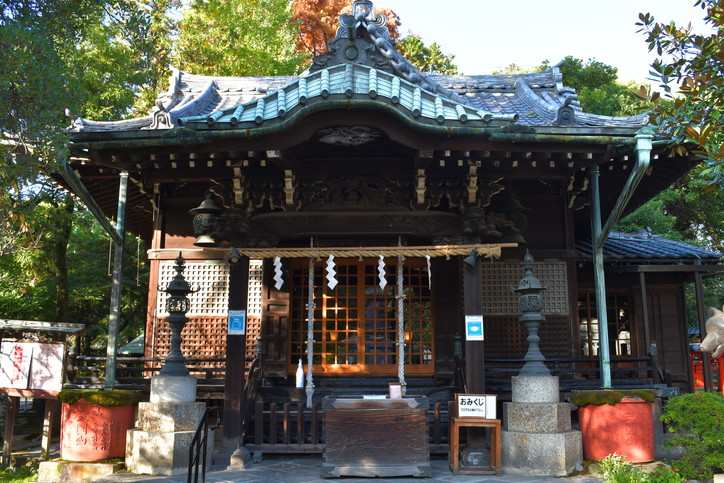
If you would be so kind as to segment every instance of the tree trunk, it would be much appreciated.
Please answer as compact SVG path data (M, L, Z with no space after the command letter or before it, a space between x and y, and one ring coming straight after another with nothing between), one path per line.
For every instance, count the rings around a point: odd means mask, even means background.
M69 299L68 276L67 251L71 236L73 223L74 201L70 194L65 194L62 201L63 204L61 214L58 218L59 225L54 245L55 271L57 283L56 306L56 321L61 322L69 322Z

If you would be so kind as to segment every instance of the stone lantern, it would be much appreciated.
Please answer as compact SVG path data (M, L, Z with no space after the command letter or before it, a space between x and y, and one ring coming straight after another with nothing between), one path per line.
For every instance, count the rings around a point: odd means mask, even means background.
M510 287L512 291L519 294L519 307L523 314L519 319L525 325L527 332L528 352L524 358L525 363L518 375L525 376L551 376L550 370L544 364L545 358L541 352L539 346L540 338L538 334L538 330L541 323L545 318L541 313L543 302L540 292L547 289L533 273L533 258L527 250L524 260L525 273L517 288Z
M512 291L519 294L519 307L523 314L520 318L528 330L528 352L524 358L525 362L518 376L511 377L511 402L503 403L504 427L501 433L502 465L506 474L533 476L566 476L581 467L582 457L581 432L572 429L570 404L560 401L559 378L550 374L538 345L539 341L538 329L544 318L540 313L543 307L543 300L540 294L546 288L533 273L533 257L527 251L524 260L525 273L517 288L511 287Z
M159 373L162 376L189 376L189 372L185 365L185 359L181 350L181 344L182 340L181 333L184 326L189 320L186 315L190 307L190 303L187 295L194 292L190 287L183 275L185 267L185 261L180 252L174 267L177 273L169 284L166 290L159 290L169 294L166 304L166 309L169 314L166 320L169 324L172 332L170 349L163 366Z
M189 449L206 409L206 403L196 401L197 379L190 374L184 363L185 359L181 351L181 332L188 319L186 315L190 305L187 295L193 292L183 275L185 261L180 252L175 265L176 274L166 290L158 289L170 295L165 306L169 314L168 320L172 333L170 350L159 373L151 377L150 401L139 403L136 428L129 430L127 436L125 464L128 470L133 473L159 475L179 475L188 473L190 456ZM211 437L206 464L210 464L210 460L213 453L213 437Z

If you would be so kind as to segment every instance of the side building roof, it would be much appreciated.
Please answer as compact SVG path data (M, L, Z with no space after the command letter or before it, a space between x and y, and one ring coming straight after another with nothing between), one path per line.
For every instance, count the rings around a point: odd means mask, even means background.
M604 259L611 261L617 260L628 263L636 262L650 264L689 264L693 265L712 264L720 264L724 258L724 254L693 245L668 239L657 235L653 235L647 231L642 231L633 233L617 232L612 232L604 242L603 251ZM592 245L590 240L579 240L576 244L579 259L592 259Z

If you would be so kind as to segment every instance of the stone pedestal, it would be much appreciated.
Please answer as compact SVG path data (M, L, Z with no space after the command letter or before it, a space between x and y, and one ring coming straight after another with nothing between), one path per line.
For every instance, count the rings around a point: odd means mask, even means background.
M503 469L506 474L533 476L566 476L581 466L582 460L581 432L571 430L571 413L569 404L559 402L559 382L557 377L549 376L517 376L512 378L512 403L504 403L503 412L502 451L502 461Z
M190 445L196 430L205 412L205 403L195 403L196 379L191 376L154 376L152 380L150 402L139 403L137 421L137 428L128 431L126 450L126 466L130 472L139 474L168 475L186 474L188 470ZM209 435L207 450L208 464L213 453L213 435Z

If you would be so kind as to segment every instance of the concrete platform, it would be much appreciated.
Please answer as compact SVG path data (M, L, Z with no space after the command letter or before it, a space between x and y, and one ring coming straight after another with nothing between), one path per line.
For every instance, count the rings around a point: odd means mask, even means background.
M100 479L118 472L124 466L120 463L86 463L64 462L46 461L39 464L38 479L38 483L91 483Z
M447 457L436 456L431 459L431 478L398 477L388 478L365 478L349 477L324 479L319 476L322 463L322 456L267 457L260 463L251 465L246 470L227 470L223 467L212 465L206 472L206 483L264 483L268 482L291 483L318 483L322 482L333 483L337 480L341 483L399 483L403 482L432 483L448 482L453 483L505 482L510 483L543 483L547 482L568 483L598 483L602 480L589 476L574 476L565 478L535 477L508 475L453 475L449 470ZM187 475L165 476L136 475L122 472L96 480L97 483L186 483Z

